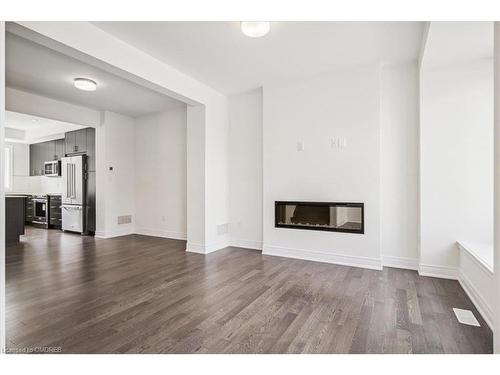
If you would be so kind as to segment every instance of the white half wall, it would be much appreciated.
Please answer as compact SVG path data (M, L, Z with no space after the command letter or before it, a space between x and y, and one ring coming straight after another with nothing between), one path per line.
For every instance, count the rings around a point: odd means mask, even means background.
M486 258L476 251L481 251L480 247L464 243L456 243L459 251L458 279L463 288L491 329L493 329L495 302L495 288L491 288L494 283L494 276L492 262L487 262L480 260ZM485 248L485 252L491 252L491 248ZM485 254L488 257L493 254Z
M408 64L393 66L382 66L381 71L380 114L380 214L380 247L384 265L403 268L418 269L419 258L417 241L418 236L418 69L416 62Z
M380 269L380 154L379 99L379 67L373 67L340 72L281 86L265 86L263 92L263 254L285 255L323 261L341 263ZM274 203L278 200L305 201L365 202L365 234L357 234L274 228ZM331 137L345 137L347 145L343 148L332 147ZM299 142L304 145L300 152Z
M186 132L187 126L186 107L183 107L141 117L135 119L135 232L141 234L180 239L187 239L187 214L186 210L187 200L187 185Z
M246 93L229 97L229 183L230 232L231 238L229 243L233 246L258 249L262 249L262 90L260 89Z
M420 198L420 262L423 273L446 274L451 277L457 277L450 272L458 266L458 250L454 243L458 240L477 243L492 244L493 236L493 59L478 60L429 69L422 68L421 74L420 172L421 191ZM433 272L424 271L433 268Z

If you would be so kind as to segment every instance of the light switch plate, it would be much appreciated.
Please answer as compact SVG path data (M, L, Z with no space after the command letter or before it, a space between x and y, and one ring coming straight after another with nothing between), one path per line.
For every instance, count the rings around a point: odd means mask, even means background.
M297 144L297 151L304 151L304 143L303 141L299 141Z

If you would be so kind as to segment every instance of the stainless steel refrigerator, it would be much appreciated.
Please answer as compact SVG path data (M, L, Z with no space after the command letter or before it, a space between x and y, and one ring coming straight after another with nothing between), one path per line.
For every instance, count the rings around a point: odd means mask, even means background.
M86 221L87 213L86 198L87 188L86 184L87 180L86 175L86 155L79 155L77 156L65 157L61 159L61 172L63 181L62 202L62 230L84 233L87 231Z

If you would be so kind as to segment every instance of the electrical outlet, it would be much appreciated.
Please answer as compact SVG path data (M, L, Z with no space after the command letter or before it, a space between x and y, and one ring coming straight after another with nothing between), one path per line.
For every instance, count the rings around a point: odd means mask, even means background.
M226 223L222 224L217 225L217 233L218 235L227 234L228 232L228 224Z

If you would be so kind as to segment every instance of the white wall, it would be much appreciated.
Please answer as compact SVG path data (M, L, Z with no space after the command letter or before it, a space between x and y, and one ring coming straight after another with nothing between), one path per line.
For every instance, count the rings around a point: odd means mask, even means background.
M172 238L187 239L187 218L186 205L187 185L186 168L187 164L186 155L186 107L181 107L135 119L135 202L135 229L136 233Z
M38 42L102 68L114 67L113 73L170 95L189 104L188 111L188 196L188 249L192 243L191 250L205 253L227 246L229 239L228 233L219 233L218 225L226 226L229 220L227 192L228 188L227 101L224 96L211 88L152 57L146 53L112 36L88 22L20 22L26 29L11 27L11 31L31 38L34 30ZM189 130L204 127L203 138L198 140L200 133ZM189 144L203 146L196 149L190 148ZM205 195L200 199L200 190ZM190 135L196 138L190 141ZM191 188L189 183L196 183ZM98 226L100 221L98 214Z
M417 243L418 233L418 68L416 62L403 65L381 67L380 117L380 215L380 247L384 265L417 269L419 256Z
M461 240L491 245L493 233L493 60L488 59L421 70L420 175L421 180L420 213L421 237L420 260L423 273L431 274L434 270L444 277L449 267L450 277L456 277L453 270L458 264L458 252L454 241Z
M229 234L228 230L229 218L229 155L228 134L229 130L228 109L227 99L224 97L219 97L211 100L211 105L205 105L205 209L205 252L210 252L229 246Z
M264 87L263 96L263 248L264 253L358 265L373 268L380 268L380 197L379 70L375 67L341 72L291 84L286 86ZM365 234L355 234L274 228L274 204L275 200L365 202ZM331 137L346 137L346 148L332 148ZM297 142L304 142L304 151L298 151Z
M96 236L109 237L134 233L135 212L135 119L105 110L102 114L102 125L96 129L96 160L97 166L96 187L97 191L96 212ZM118 224L118 217L122 215L132 215L132 224Z
M260 89L229 98L229 121L230 125L229 132L229 180L230 184L229 195L231 245L236 246L261 249L262 245L262 90Z

